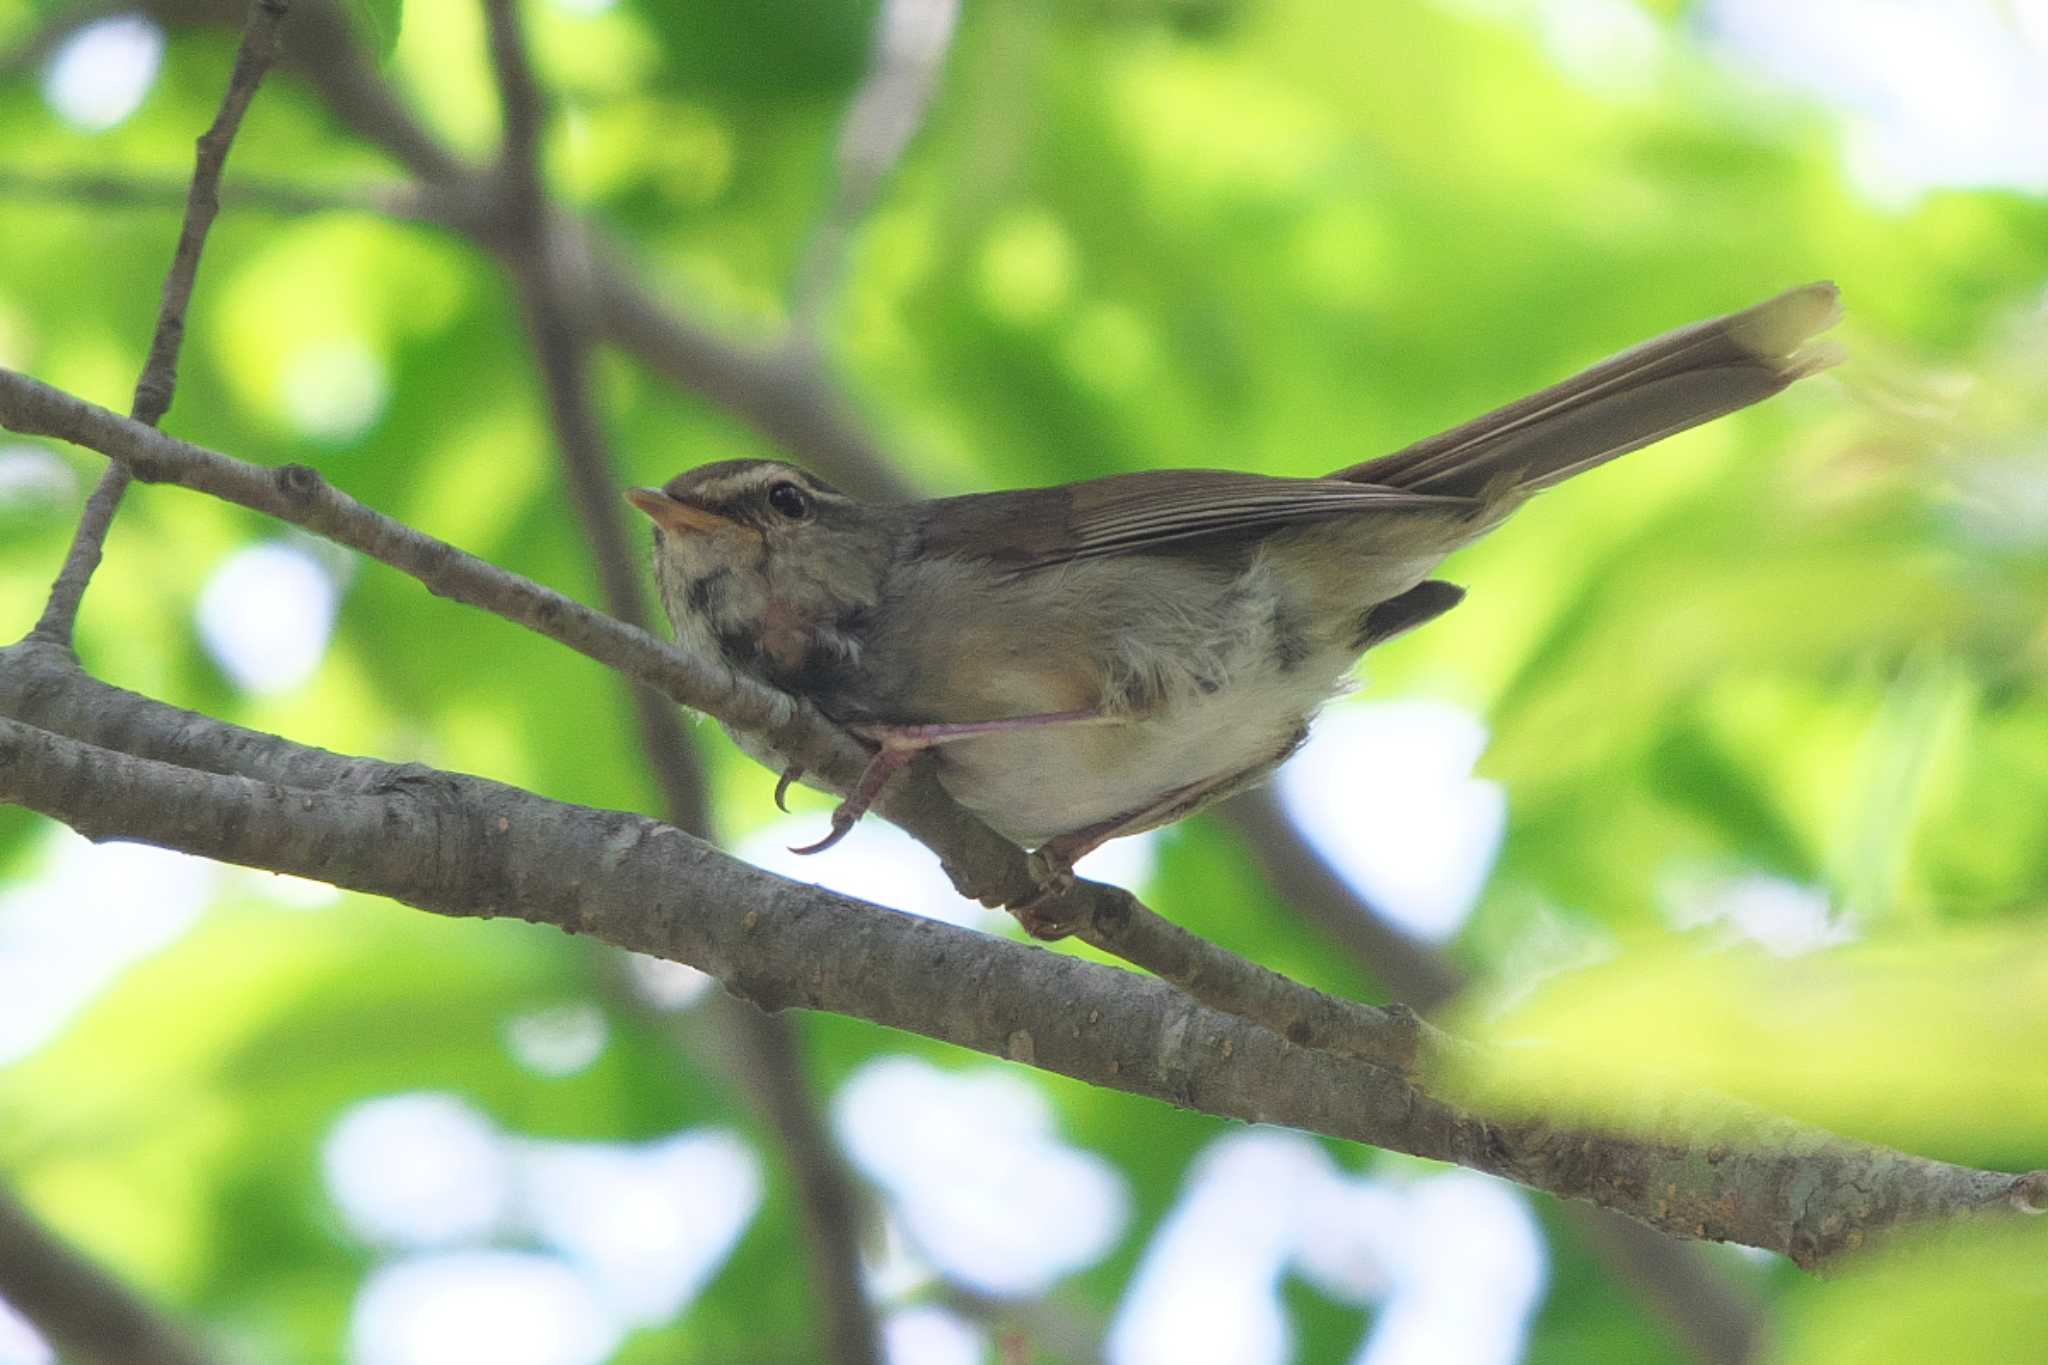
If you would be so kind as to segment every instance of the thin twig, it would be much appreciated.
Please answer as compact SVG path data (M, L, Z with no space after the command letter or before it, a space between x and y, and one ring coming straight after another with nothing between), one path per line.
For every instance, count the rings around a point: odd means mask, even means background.
M206 236L219 210L219 185L226 160L245 113L279 49L281 24L288 10L286 0L256 0L251 6L226 90L212 124L197 140L196 163L187 194L184 220L163 289L155 327L131 406L131 420L154 427L171 405L187 313ZM100 562L106 537L132 476L126 467L115 463L106 470L88 500L73 540L33 634L69 646L85 591Z
M91 448L127 465L144 481L176 483L279 518L345 545L413 576L435 593L502 616L660 689L674 700L721 715L744 728L765 730L793 748L815 753L822 770L860 771L864 750L782 694L710 662L696 658L543 586L459 550L358 503L306 466L260 467L176 439L13 371L0 368L0 424L23 434L58 437Z
M85 1365L211 1365L212 1359L183 1329L114 1275L84 1256L39 1221L9 1193L0 1190L0 1299L20 1313L67 1359Z

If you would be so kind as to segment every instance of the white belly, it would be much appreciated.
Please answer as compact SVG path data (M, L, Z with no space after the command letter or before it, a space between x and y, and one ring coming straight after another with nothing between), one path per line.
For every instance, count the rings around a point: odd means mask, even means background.
M1308 658L1289 671L1265 670L1256 678L1242 678L1220 692L1188 700L1147 719L1105 724L1056 724L952 742L940 749L939 779L954 798L1011 840L1032 848L1055 836L1143 811L1171 793L1268 765L1293 742L1303 722L1339 689L1354 659L1348 653Z

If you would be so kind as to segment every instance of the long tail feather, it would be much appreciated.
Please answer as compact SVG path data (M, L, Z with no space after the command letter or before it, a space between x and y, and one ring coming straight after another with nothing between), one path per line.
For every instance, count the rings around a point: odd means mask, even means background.
M1807 343L1838 320L1841 311L1836 287L1824 281L1798 288L1738 313L1685 327L1632 348L1545 390L1395 453L1336 472L1330 478L1428 493L1470 496L1533 493L1614 458L1772 396L1795 381L1840 360L1834 347Z

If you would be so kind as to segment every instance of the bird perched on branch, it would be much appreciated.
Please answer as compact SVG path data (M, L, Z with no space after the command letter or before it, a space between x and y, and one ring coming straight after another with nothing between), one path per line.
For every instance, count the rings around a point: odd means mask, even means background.
M1655 339L1465 425L1387 456L1309 480L1213 470L1163 470L1114 475L1060 486L899 503L862 503L794 465L767 459L708 464L626 496L655 522L655 577L680 644L805 699L875 747L871 763L810 853L841 839L905 762L929 751L944 789L998 832L1039 852L1056 873L1105 840L1167 824L1266 777L1304 741L1309 723L1366 650L1450 611L1464 590L1428 575L1445 556L1492 530L1532 495L1608 460L1769 397L1838 358L1809 340L1839 317L1835 287L1821 282Z

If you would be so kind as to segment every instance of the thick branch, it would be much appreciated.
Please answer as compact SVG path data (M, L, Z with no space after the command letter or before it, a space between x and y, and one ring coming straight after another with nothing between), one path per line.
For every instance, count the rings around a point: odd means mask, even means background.
M131 405L131 420L155 426L171 404L188 309L205 240L219 209L219 187L227 156L243 117L278 49L280 26L287 11L285 0L256 0L250 10L225 93L211 126L197 141L196 166L187 191L183 224L163 288L153 336ZM108 531L132 476L126 465L110 465L94 489L35 630L40 637L70 643L83 595L99 564Z
M54 712L121 731L127 740L254 766L293 765L292 748L71 675L64 683L32 643L0 653L0 702L23 719L0 721L0 798L41 810L95 837L134 837L205 856L323 879L449 915L513 915L702 968L763 1005L829 1009L1228 1118L1278 1123L1469 1166L1567 1197L1590 1199L1679 1235L1771 1247L1810 1266L1899 1222L2048 1202L2047 1182L1925 1160L1782 1121L1729 1111L1707 1124L1695 1113L1647 1138L1484 1118L1427 1093L1415 1079L1335 1052L1295 1046L1251 1022L1202 1007L1160 982L878 908L761 872L646 818L555 803L511 787L436 771L324 756L311 760L341 783L325 793L135 757L37 727L34 712Z
M492 53L504 110L503 203L509 226L507 256L518 288L562 472L595 567L606 611L614 618L643 631L649 628L649 614L624 523L619 481L590 394L588 375L590 355L585 323L557 280L552 222L543 202L538 154L543 101L529 66L512 0L490 0L486 7ZM662 794L670 823L706 838L711 834L703 776L685 740L673 703L647 685L624 680L643 752Z
M211 1360L187 1334L121 1281L68 1245L7 1193L0 1190L0 1297L30 1321L65 1358L86 1365L208 1365Z

